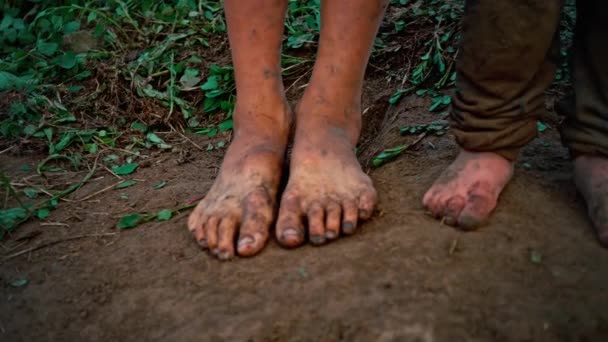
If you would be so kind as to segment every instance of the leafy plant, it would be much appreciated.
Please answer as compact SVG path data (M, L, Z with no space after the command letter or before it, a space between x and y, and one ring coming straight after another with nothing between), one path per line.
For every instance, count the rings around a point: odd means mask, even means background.
M449 126L447 120L436 120L431 123L427 124L421 124L410 126L404 126L400 128L400 134L405 135L418 134L425 133L429 135L434 135L441 136L445 133Z

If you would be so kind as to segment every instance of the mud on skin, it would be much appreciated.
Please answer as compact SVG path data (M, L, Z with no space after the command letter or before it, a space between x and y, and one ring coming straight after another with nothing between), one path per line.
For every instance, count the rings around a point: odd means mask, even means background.
M608 247L608 159L597 156L579 156L574 163L574 177L577 188L584 198L587 204L588 212L589 217L596 231L599 241L603 246Z
M459 155L437 180L427 192L423 199L424 206L437 218L442 218L446 224L469 230L477 228L485 223L496 206L500 194L513 175L513 164L499 155L489 152L471 152L461 149Z

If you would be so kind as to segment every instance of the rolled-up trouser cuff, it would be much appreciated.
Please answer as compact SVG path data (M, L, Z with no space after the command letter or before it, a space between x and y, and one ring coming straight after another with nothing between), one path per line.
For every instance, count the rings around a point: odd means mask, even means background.
M520 150L537 136L537 128L535 120L526 119L509 125L505 128L499 131L491 129L486 129L482 131L461 129L457 127L453 129L456 141L460 147L468 151L475 152L491 152L497 154L510 161L515 161L519 154Z

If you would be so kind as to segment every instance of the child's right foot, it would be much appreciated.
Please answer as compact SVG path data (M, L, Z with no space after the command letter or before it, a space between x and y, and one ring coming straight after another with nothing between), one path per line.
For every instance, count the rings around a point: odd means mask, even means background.
M264 247L269 236L270 225L274 220L278 188L280 183L284 157L289 131L291 116L287 105L280 99L273 101L260 96L264 104L249 103L237 104L235 115L235 137L224 158L219 174L211 188L189 217L188 227L201 246L207 248L221 260L229 259L237 253L241 256L251 256L257 254Z
M477 228L485 222L495 208L500 194L513 175L513 163L494 153L488 152L471 152L462 150L456 159L443 173L423 197L423 204L435 217L444 219L446 224L459 227L466 230Z

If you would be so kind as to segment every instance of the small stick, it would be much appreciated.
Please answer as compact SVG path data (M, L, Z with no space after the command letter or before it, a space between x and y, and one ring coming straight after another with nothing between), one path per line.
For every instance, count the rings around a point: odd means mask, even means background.
M4 261L26 254L40 249L60 243L74 240L92 237L99 237L112 236L117 234L115 233L104 233L100 234L89 234L74 236L62 239L55 240L42 243L38 245L21 251L10 255L5 257Z
M40 223L40 226L64 226L69 227L69 224L64 223L60 222L44 222Z
M100 190L96 192L86 196L80 199L74 200L77 201L85 201L91 198L109 190L110 190L123 182L122 180L118 182Z
M307 71L300 76L283 92L286 93L291 89L291 88L295 86L297 82L298 82L304 77L309 74L309 71Z
M173 125L169 124L170 127L182 137L193 145L198 149L202 151L204 151L204 150L201 146L197 144L185 135L183 134L178 130L173 127Z
M13 149L15 146L10 146L12 147L9 147L1 151L0 150L0 155Z
M111 174L122 181L123 179L123 178L115 173L110 169L106 166L102 164L101 163L102 167L103 167Z
M449 255L452 255L456 250L458 246L458 239L454 239L449 250Z

